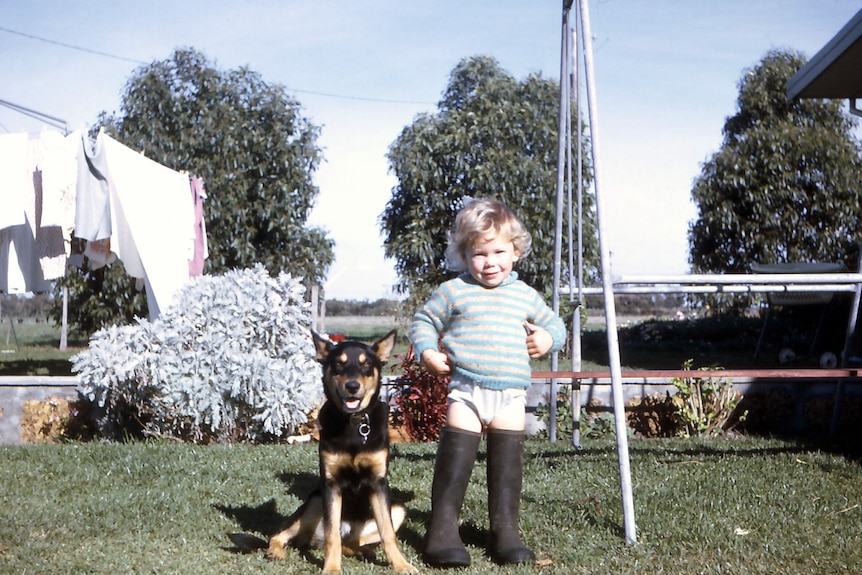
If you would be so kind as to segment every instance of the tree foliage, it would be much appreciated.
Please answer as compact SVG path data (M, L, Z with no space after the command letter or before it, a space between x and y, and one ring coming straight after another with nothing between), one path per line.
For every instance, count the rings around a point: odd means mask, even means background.
M533 254L517 263L520 277L544 293L552 289L558 145L559 89L556 82L532 74L519 82L500 67L493 58L475 57L460 62L455 68L435 114L421 114L403 130L390 147L388 154L390 168L398 180L380 220L386 256L394 260L399 279L396 289L401 293L409 293L413 302L424 299L433 288L454 274L445 268L445 251L448 231L466 197L497 197L517 213L533 236ZM588 264L594 267L598 259L592 195L585 193L585 252ZM574 118L571 125L580 125Z
M788 100L785 93L787 81L805 62L799 54L771 50L755 68L745 72L740 82L736 114L726 120L722 148L703 164L692 191L699 215L689 228L690 264L696 273L748 273L751 264L838 260L859 240L859 196L862 189L862 166L859 142L853 137L854 119L841 112L839 102L813 99Z
M208 62L204 55L192 49L179 49L168 59L139 67L127 82L119 115L100 114L99 125L119 141L167 167L204 178L208 194L205 206L209 253L205 271L215 274L260 263L273 275L286 271L310 283L322 283L334 258L334 245L323 229L305 226L319 192L312 179L323 155L317 143L320 129L303 116L301 106L280 85L267 83L259 74L244 67L233 70L219 70ZM111 269L104 283L112 293L128 294L127 282ZM85 279L72 274L67 283L73 285L74 297L90 297L80 293ZM91 313L86 301L75 299L72 313ZM118 318L129 315L113 307L113 302L104 302ZM122 308L135 308L125 301Z
M58 279L54 286L53 303L50 313L52 319L56 324L61 324L63 303L62 288L68 288L68 331L87 337L100 329L111 325L133 324L136 318L148 317L148 307L146 293L136 287L136 279L126 274L124 265L118 261L109 266L93 270L69 266L65 276Z

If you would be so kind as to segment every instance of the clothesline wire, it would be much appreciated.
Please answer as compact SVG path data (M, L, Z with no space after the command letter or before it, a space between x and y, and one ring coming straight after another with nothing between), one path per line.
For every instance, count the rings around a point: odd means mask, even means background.
M331 93L285 87L287 91L309 94L325 97L350 100L364 101L380 103L422 105L436 105L436 103L428 101L389 99L357 96L341 95Z
M146 62L109 53L70 44L34 35L10 29L4 27L0 27L0 31L21 36L30 39L56 45L66 48L79 51L101 56L129 62L139 64L146 64Z
M146 65L148 63L143 61L83 47L54 40L35 35L14 30L0 26L0 31L24 37L29 39L47 43L70 49L105 57L129 62L142 65ZM394 104L431 105L436 105L436 102L378 98L346 95L287 87L284 88L289 91L339 99L363 101Z

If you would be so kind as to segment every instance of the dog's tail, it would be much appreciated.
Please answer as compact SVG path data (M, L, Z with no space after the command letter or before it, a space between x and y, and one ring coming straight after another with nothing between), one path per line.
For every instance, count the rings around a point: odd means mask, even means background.
M266 549L268 546L268 542L261 538L247 533L231 533L227 535L240 552L253 552L260 549Z

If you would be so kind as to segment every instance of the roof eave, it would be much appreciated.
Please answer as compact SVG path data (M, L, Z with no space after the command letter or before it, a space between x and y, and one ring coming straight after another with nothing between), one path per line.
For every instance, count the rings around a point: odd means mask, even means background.
M789 99L798 98L862 98L862 10L860 10L838 33L787 82L787 95Z

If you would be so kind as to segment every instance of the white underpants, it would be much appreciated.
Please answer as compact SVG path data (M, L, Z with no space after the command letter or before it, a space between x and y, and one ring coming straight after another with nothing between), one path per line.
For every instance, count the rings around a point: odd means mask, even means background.
M490 424L501 411L517 401L525 408L526 404L526 390L522 388L512 388L500 390L487 389L465 379L453 379L449 386L448 401L453 402L460 402L471 408L485 425Z

